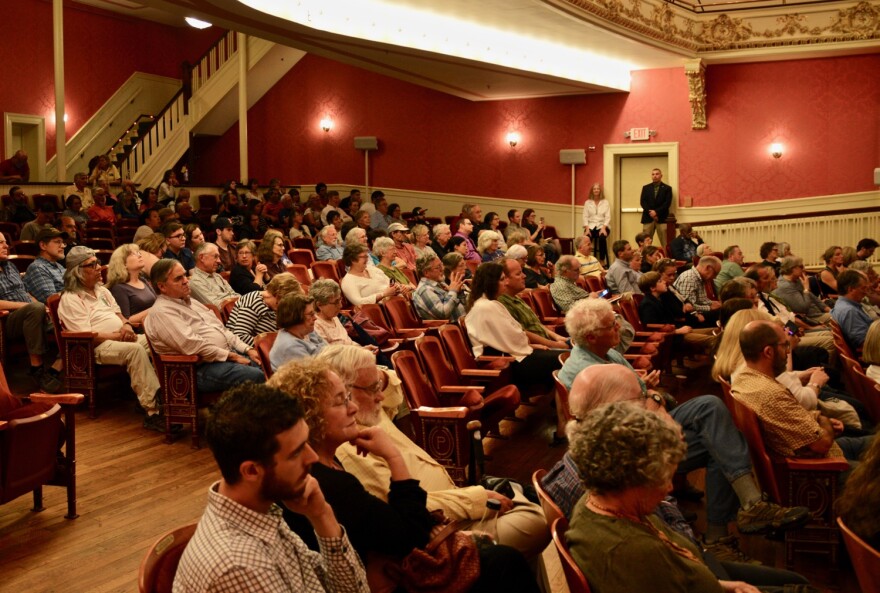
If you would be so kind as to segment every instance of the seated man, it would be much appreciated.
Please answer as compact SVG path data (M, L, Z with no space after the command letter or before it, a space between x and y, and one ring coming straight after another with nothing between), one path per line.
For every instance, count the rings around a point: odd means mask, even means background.
M733 374L731 392L734 398L756 413L760 420L768 449L778 455L786 457L844 457L851 462L856 462L875 436L848 437L840 436L844 428L840 420L825 417L817 410L812 412L806 411L790 391L776 380L777 376L786 370L790 341L781 324L768 321L751 321L742 331L739 340L746 366Z
M697 255L697 247L703 243L703 241L696 232L692 231L692 226L688 223L680 223L679 228L680 234L670 244L670 255L673 259L686 262L689 266Z
M59 302L58 315L66 330L74 332L97 332L93 339L95 357L97 364L124 365L131 379L131 386L147 415L144 424L145 428L159 432L165 432L165 418L160 409L157 395L160 385L150 360L146 336L135 334L131 325L123 317L119 307L109 290L100 284L101 279L100 264L93 250L84 246L76 246L67 254L64 280L65 289Z
M144 330L157 354L171 354L198 355L201 360L196 371L197 388L201 391L222 391L248 381L262 383L266 380L261 369L257 351L224 327L213 311L190 298L189 280L182 265L174 259L161 259L154 264L150 274L151 282L158 296L144 323Z
M652 271L642 275L638 282L644 296L639 306L639 318L643 324L675 325L676 329L674 333L681 336L685 344L690 344L708 354L714 350L716 343L716 338L713 334L714 330L710 328L695 329L683 322L680 306L676 308L673 303L678 302L674 299L663 298L669 294L665 279L657 272Z
M707 503L707 542L713 542L728 535L727 524L735 518L740 532L745 533L765 532L805 521L809 512L804 508L787 509L765 501L752 475L748 447L742 435L737 429L721 399L713 395L701 395L677 406L670 412L671 417L681 426L688 446L686 459L679 464L678 471L685 474L701 467L706 467ZM575 380L584 369L598 364L616 364L636 373L624 358L611 349L618 337L611 305L602 300L587 300L578 303L566 317L566 327L575 347L559 374L559 378L572 392L576 391ZM645 386L657 383L656 370L643 380L637 376L641 393L650 400L651 409L665 408L663 397L652 398L654 393Z
M717 295L725 283L734 278L745 274L742 266L744 259L744 255L741 248L737 245L733 245L726 248L723 253L724 260L721 265L721 269L714 282Z
M209 486L207 507L192 538L183 553L174 579L174 591L190 593L213 591L339 592L368 593L369 589L362 564L316 482L308 473L317 456L308 443L309 432L300 402L275 389L260 385L243 385L227 393L211 411L206 428L206 439L221 472L221 480ZM283 502L287 508L306 517L317 535L321 552L310 551L304 542L290 530L276 501Z
M405 263L405 267L413 271L416 269L416 254L413 245L407 242L407 236L408 230L406 226L396 222L389 225L388 230L390 236L394 242L393 253L393 259L401 261Z
M772 268L777 276L781 264L779 260L780 254L779 246L776 242L769 241L762 244L759 249L759 254L762 259L761 264Z
M815 295L810 290L802 258L793 256L783 258L780 268L780 277L774 295L783 301L788 308L795 313L802 315L812 324L824 324L830 320L830 308Z
M693 542L703 553L702 558L717 577L724 580L742 580L757 586L784 583L807 583L806 579L795 573L758 566L739 550L736 536L727 536L708 544L697 539L691 526L685 518L675 498L668 496L658 504L654 512L668 526ZM641 390L635 375L621 365L595 365L587 368L579 374L569 395L569 405L574 418L585 418L593 409L611 402L632 401L637 405L646 407L669 422L675 422L667 412L653 398L645 399L640 396ZM586 491L576 464L570 451L543 477L543 485L553 501L559 506L566 518L570 519L576 505ZM567 428L571 444L577 439L572 430L580 423L576 420L570 422Z
M19 149L8 159L0 162L0 182L7 183L28 182L30 173L28 162L28 156L25 150Z
M492 499L501 501L501 511L494 526L497 531L498 541L518 549L528 558L535 558L549 542L549 533L540 506L530 503L520 492L512 499L479 486L456 487L446 470L426 452L415 444L393 423L386 410L396 410L402 401L402 393L393 387L393 376L390 385L384 373L377 368L374 357L367 351L354 346L333 346L324 350L318 357L328 361L344 381L351 384L351 393L358 406L356 420L361 427L377 426L389 436L400 451L412 476L428 494L428 510L443 510L446 517L454 521L463 521L462 529L477 528L485 513L487 500ZM371 453L365 456L358 453L353 445L346 444L337 449L336 454L346 471L354 475L370 493L386 501L389 496L390 470L385 460Z
M229 219L224 217L218 217L215 221L214 227L216 232L215 244L218 249L218 253L220 257L220 265L216 271L231 271L236 263L236 248L234 244L235 238L233 225Z
M641 294L637 284L640 273L632 269L630 263L634 256L634 252L628 241L624 240L618 240L613 243L612 250L616 258L614 262L610 265L606 275L606 283L609 289L612 294L618 294L626 292L631 292L637 294Z
M527 336L530 344L539 344L549 348L568 349L569 345L565 337L554 332L542 324L540 320L528 304L517 295L525 289L525 277L520 262L513 259L505 259L500 262L505 266L505 271L508 281L504 292L499 293L498 300L517 322L521 325Z
M44 370L44 357L47 352L47 339L45 334L51 330L44 304L36 301L28 294L17 267L9 261L9 246L4 235L0 232L0 311L10 311L5 320L5 340L23 340L28 352L30 363L30 376L38 382L41 390L51 393L59 391L62 385L58 375L63 367L61 358L56 359L50 369Z
M875 240L871 238L863 238L857 243L856 250L856 257L862 261L867 261L874 253L876 249L880 244Z
M162 257L173 259L180 262L188 274L195 267L196 263L192 251L186 247L186 238L184 229L182 225L176 222L168 222L161 227L161 232L166 236L167 249Z
M682 272L674 282L674 288L682 295L684 303L692 305L694 310L699 313L709 322L713 324L717 321L717 311L720 307L720 301L710 300L706 292L704 282L713 280L719 274L721 267L721 261L713 256L703 256L699 261L697 266Z
M37 236L41 230L54 224L55 218L55 208L49 202L44 202L37 210L35 219L23 225L20 232L19 240L24 241L35 241Z
M99 222L108 222L112 224L116 222L116 215L113 207L107 204L107 193L105 189L98 187L92 191L94 204L88 208L87 213L90 221Z
M474 228L472 221L468 218L461 216L454 224L456 232L453 237L461 237L466 245L467 249L464 255L465 259L470 261L481 262L482 258L476 249L473 241L471 238Z
M24 279L25 286L30 294L38 301L44 304L49 296L61 292L64 287L64 279L65 267L60 263L65 257L65 243L66 235L55 228L49 227L41 230L36 241L39 248L39 255L27 269Z
M81 172L75 174L73 179L74 183L66 187L64 191L63 197L66 203L68 197L75 195L81 199L82 208L86 211L94 204L91 189L88 184L88 174Z
M591 276L600 277L604 269L601 263L593 254L593 244L590 235L586 234L575 238L576 257L580 266L580 274L583 276Z
M847 342L852 349L856 350L861 348L871 322L870 318L864 311L861 304L870 287L869 282L865 274L852 270L845 270L839 274L837 279L839 296L831 312L832 318L840 327Z
M203 304L213 304L219 308L222 302L230 298L234 298L239 296L225 279L216 271L220 263L220 257L218 248L215 244L205 242L197 246L194 253L197 266L193 269L190 281L191 296Z
M453 271L450 275L450 282L448 286L443 282L444 269L441 260L432 253L427 253L417 260L417 271L421 279L418 286L411 297L417 314L424 320L436 320L445 319L452 323L456 322L458 318L465 314L465 304L464 294L461 290L463 285L464 277L463 273Z
M555 264L556 274L549 288L552 298L561 311L565 313L578 301L585 298L598 298L598 293L589 293L575 283L580 275L580 261L573 256L565 255L559 258Z

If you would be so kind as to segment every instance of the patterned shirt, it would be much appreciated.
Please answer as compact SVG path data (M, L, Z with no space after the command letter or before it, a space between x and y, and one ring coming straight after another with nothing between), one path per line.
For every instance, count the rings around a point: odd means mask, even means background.
M310 551L306 545L284 522L281 509L274 504L267 513L256 512L220 494L217 482L209 488L208 505L193 536L182 555L173 586L174 593L229 592L259 591L269 593L322 593L326 591L337 593L369 593L367 579L361 562L345 534L337 538L318 537L320 552Z
M611 293L616 294L631 292L635 294L642 294L638 286L638 280L641 274L630 267L629 263L617 258L609 268L606 275L606 283Z
M253 291L239 298L234 307L227 323L227 328L245 343L252 347L254 346L254 339L256 335L266 332L273 332L277 330L276 313L265 304L262 291Z
M647 388L645 383L621 353L614 349L610 349L606 354L606 358L601 357L585 347L576 345L572 349L571 354L565 362L559 372L558 376L560 381L570 390L574 380L583 369L596 364L620 364L631 370L637 378L644 393Z
M702 312L707 312L711 310L711 302L706 293L703 279L697 268L692 268L682 273L674 282L674 286L677 291L683 295L687 302L693 305L695 310Z
M191 291L191 296L203 304L212 304L219 307L222 302L227 299L239 296L225 279L218 272L208 273L197 267L193 269L189 283Z
M577 285L569 279L558 275L550 285L549 288L553 300L563 313L567 313L571 307L573 307L576 302L585 298L589 298L589 293Z
M455 322L460 317L465 314L465 308L458 291L449 290L444 284L427 278L422 278L417 288L413 294L413 304L418 314L422 319L431 320L447 319L451 322Z
M33 301L29 296L16 265L6 260L0 262L0 300L29 303Z
M29 293L33 295L37 300L45 304L49 296L60 292L64 289L63 276L65 271L65 267L59 263L50 261L42 257L38 257L28 267L24 279L24 283Z
M733 374L731 392L734 398L752 410L761 421L762 429L769 450L781 456L790 457L798 456L795 452L822 438L822 429L817 421L818 411L809 412L802 407L792 393L773 378L751 368L745 367ZM834 442L825 457L843 457L843 451Z
M586 256L581 253L576 253L575 256L580 263L580 274L583 276L593 276L600 277L603 270L601 264L594 255Z
M546 339L550 339L549 333L536 314L523 299L517 296L513 296L506 294L500 294L497 300L502 303L510 314L522 327L526 331L534 333Z

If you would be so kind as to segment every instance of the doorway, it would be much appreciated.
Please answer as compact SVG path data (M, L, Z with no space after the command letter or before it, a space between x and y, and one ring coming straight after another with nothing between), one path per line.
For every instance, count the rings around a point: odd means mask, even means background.
M45 181L46 156L45 125L45 118L39 116L9 113L4 113L4 159L10 158L17 150L22 149L28 153L28 163L30 167L30 182Z
M663 173L663 181L671 186L673 191L673 202L671 210L675 211L678 205L678 178L679 158L677 142L664 143L626 144L612 144L604 146L604 188L606 197L611 200L612 219L611 242L621 239L628 240L635 249L635 235L642 230L639 199L642 186L651 182L650 171L654 168L660 168Z

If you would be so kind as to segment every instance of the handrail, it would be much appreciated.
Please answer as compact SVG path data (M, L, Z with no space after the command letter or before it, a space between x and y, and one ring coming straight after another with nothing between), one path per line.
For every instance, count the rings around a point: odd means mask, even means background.
M160 146L165 137L169 135L178 127L183 125L184 113L184 94L182 88L155 119L155 123L145 135L139 139L122 163L122 177L126 179L132 179L134 175L146 162L148 157L152 155Z
M147 118L155 122L155 116L150 114L142 113L135 117L132 123L129 127L123 134L123 136L113 143L109 149L104 152L104 156L105 155L109 156L113 149L117 146L124 141L126 135L129 135L133 127L140 124L143 118Z
M235 31L227 31L227 33L216 42L195 65L192 66L191 92L195 94L211 77L217 71L237 53L237 35Z

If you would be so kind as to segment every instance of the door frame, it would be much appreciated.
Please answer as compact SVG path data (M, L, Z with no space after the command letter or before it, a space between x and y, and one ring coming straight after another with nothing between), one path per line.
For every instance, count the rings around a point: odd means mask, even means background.
M671 210L676 211L679 202L678 183L679 159L679 142L654 142L642 144L607 144L603 146L603 168L604 190L606 197L612 200L615 206L612 210L612 232L610 238L612 242L621 238L620 218L621 212L621 203L619 178L621 158L643 156L666 156L669 170L664 172L664 182L672 187L674 199ZM636 209L639 213L642 209Z
M4 112L4 158L9 159L14 153L12 146L12 129L15 124L37 127L37 154L29 154L29 164L31 168L31 181L45 181L46 159L46 142L45 117L39 116Z

